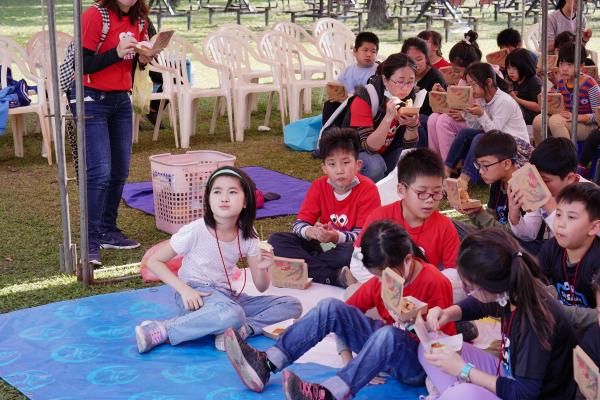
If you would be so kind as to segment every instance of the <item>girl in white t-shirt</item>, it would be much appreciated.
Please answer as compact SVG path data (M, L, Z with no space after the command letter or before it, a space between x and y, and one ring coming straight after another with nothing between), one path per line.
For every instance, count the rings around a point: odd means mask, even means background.
M204 217L184 226L159 248L147 261L148 268L176 291L176 302L179 308L179 316L163 321L145 321L135 329L138 349L141 354L163 343L169 342L173 345L211 335L216 335L215 346L223 351L223 331L230 327L237 328L242 336L259 335L265 326L302 315L302 307L297 299L287 296L250 296L243 293L236 293L230 284L237 262L245 257L255 286L262 293L270 286L269 268L273 262L273 253L260 251L258 238L253 226L256 214L255 184L242 170L232 167L222 167L211 173L205 190ZM178 275L173 274L165 263L178 254L184 256Z

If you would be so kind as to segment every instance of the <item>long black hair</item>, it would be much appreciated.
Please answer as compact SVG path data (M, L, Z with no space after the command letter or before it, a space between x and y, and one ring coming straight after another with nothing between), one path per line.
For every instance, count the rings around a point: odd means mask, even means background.
M419 51L424 55L426 61L426 65L431 66L429 55L429 47L427 42L423 39L416 37L412 37L405 40L402 46L401 51L402 53L406 54L410 48L414 48Z
M536 75L536 64L533 57L532 53L528 50L523 48L518 48L509 53L506 59L506 65L507 69L510 66L514 68L518 71L519 79L527 80L532 77Z
M500 89L505 92L509 92L509 85L503 78L498 75L494 69L491 64L481 62L477 62L468 66L465 72L465 77L469 76L474 81L487 93L488 89L487 80L491 79L493 87Z
M254 182L245 172L238 168L229 166L224 166L215 170L208 179L204 195L204 220L206 225L211 228L216 230L216 223L213 212L210 206L210 194L215 181L218 177L225 176L236 178L240 181L240 185L244 193L245 201L245 206L242 210L237 220L238 228L242 231L242 235L244 239L254 238L258 237L253 226L256 216L256 187Z
M521 312L521 329L526 329L526 321L531 325L536 336L546 350L550 350L550 341L556 324L556 320L547 303L548 296L544 285L545 277L535 258L521 248L515 238L500 228L487 228L474 232L466 237L461 244L457 264L457 270L462 280L467 284L473 284L490 293L499 294L507 292L511 303Z
M426 261L424 254L418 246L412 242L408 234L403 227L396 223L389 220L381 220L373 223L368 226L364 232L361 241L362 263L368 269L377 269L382 270L388 267L395 267L402 266L405 259L408 254L412 254L417 257Z

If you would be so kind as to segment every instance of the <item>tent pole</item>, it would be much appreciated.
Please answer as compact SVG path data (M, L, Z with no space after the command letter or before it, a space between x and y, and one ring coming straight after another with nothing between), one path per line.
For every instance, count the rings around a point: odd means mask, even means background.
M89 286L93 279L93 267L89 264L88 243L88 214L87 191L86 156L85 125L84 92L83 70L81 17L82 13L80 0L73 0L73 17L75 49L75 75L76 107L77 115L76 119L77 131L79 171L79 196L80 218L80 240L81 262L81 276L85 287Z
M522 8L521 9L522 14L521 23L521 30L520 35L521 33L521 38L525 39L525 19L526 13L525 0L521 1Z
M542 118L541 123L541 128L542 140L547 138L548 133L548 119L547 106L548 84L548 64L547 60L548 54L548 39L547 35L548 25L548 1L544 0L540 0L541 7L540 11L541 15L541 46L542 68L542 95L541 114ZM535 144L539 146L539 143Z
M55 0L47 0L47 9L48 27L50 51L50 59L52 88L52 92L54 115L50 116L53 120L54 124L54 131L57 133L55 139L61 211L61 216L63 243L59 247L60 267L60 271L69 274L75 272L76 256L76 248L72 241L69 206L69 196L67 188L67 178L64 143L64 139L62 133L62 122L60 98L61 94L57 84L58 80L58 65L56 39Z
M583 6L584 0L577 0L576 30L575 53L575 57L574 61L575 67L575 75L572 100L572 120L571 139L576 146L577 144L578 113L579 109L579 89L580 67L583 60L581 59L582 39L583 10Z

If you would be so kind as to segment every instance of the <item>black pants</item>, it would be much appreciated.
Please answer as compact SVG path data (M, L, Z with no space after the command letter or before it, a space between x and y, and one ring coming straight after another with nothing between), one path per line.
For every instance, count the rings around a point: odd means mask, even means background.
M322 249L318 241L314 240L309 241L299 237L293 233L288 233L283 232L272 234L267 241L273 246L275 256L290 258L304 259L308 266L308 274L315 282L339 286L338 275L341 268L345 266L349 266L353 251L353 243L345 243L337 244L336 247L325 252Z

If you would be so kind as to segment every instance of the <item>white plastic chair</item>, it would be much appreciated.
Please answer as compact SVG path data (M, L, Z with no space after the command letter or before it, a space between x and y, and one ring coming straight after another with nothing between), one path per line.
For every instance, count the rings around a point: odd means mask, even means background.
M46 31L41 31L33 35L27 43L26 49L30 71L34 74L45 79L48 96L48 115L55 115L53 84L50 67L51 59L49 39L49 33ZM57 62L62 63L68 46L73 41L73 37L67 33L56 31ZM67 111L67 99L65 94L59 91L61 111L61 115L65 115ZM55 125L49 121L47 121L52 132L52 140L56 139ZM64 131L64 121L63 121L61 135Z
M307 110L307 98L310 103L310 90L313 88L323 88L331 77L326 74L325 79L318 80L308 79L302 69L305 64L304 58L328 65L329 61L323 58L315 56L307 52L305 48L295 39L280 32L272 31L265 34L262 38L260 43L260 47L264 54L271 54L271 59L276 60L281 64L281 69L284 83L287 90L289 116L290 122L294 122L300 118L300 104L301 94L304 94L304 109ZM297 72L296 67L300 65L299 77L296 76Z
M282 127L285 125L285 108L283 88L281 82L281 68L279 64L264 57L246 41L233 34L226 32L214 32L207 37L204 44L205 54L212 58L213 62L227 68L231 78L231 88L233 96L233 101L235 128L235 137L237 141L243 141L245 128L249 126L251 109L248 96L252 94L265 93L270 93L264 125L268 125L270 117L272 93L278 93ZM258 63L268 65L271 70L272 82L261 83L253 79L253 66Z
M324 31L330 30L334 30L345 31L353 34L351 30L343 23L335 19L331 18L319 18L313 26L313 36L316 41L318 38Z
M159 100L159 105L153 132L153 141L157 141L165 109L167 109L170 125L173 131L176 148L179 148L179 141L176 102L177 104L177 85L174 80L176 70L170 67L163 53L160 53L152 63L146 67L151 71L161 73L162 77L162 91L150 94L150 101ZM134 112L133 127L133 142L138 144L139 138L139 128L142 115L138 114Z
M317 40L317 47L321 55L331 61L332 70L330 73L335 80L343 70L349 66L355 63L355 58L353 52L355 41L354 33L341 30L334 30L327 30L321 33Z
M13 135L16 157L24 157L23 142L23 137L25 129L25 114L35 113L38 117L39 122L43 139L44 153L47 158L48 164L52 165L52 154L51 133L48 121L46 117L48 111L46 86L43 78L32 73L27 63L27 57L25 49L20 46L10 38L4 36L0 36L0 87L7 87L7 76L8 68L11 68L13 76L20 76L26 80L29 84L33 83L37 85L37 95L31 95L32 101L29 106L18 107L9 109L8 113L10 118Z
M524 45L525 43L526 48L535 53L540 52L541 32L541 27L539 23L535 23L530 26L527 30L525 34L525 40Z
M174 35L168 47L162 52L166 64L177 84L176 92L179 111L180 143L182 148L188 148L190 137L195 133L198 107L197 102L199 98L215 98L215 107L213 112L209 134L214 133L218 111L219 97L224 97L227 109L230 138L233 142L232 105L230 79L229 71L224 67L211 62L197 49L190 43L179 36ZM192 85L188 78L186 62L188 58L210 68L216 69L219 77L219 86L215 88L203 88Z

